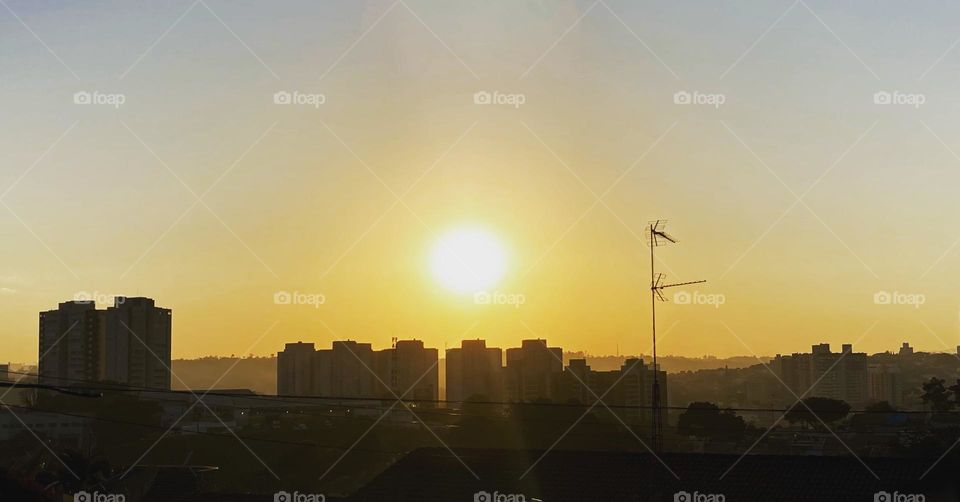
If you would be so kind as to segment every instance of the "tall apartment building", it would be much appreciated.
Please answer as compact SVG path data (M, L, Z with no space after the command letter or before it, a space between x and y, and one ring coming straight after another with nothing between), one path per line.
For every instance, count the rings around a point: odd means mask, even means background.
M106 325L103 311L98 311L92 302L67 301L59 304L57 309L39 313L39 381L44 384L61 385L103 380L105 375L106 361Z
M629 407L636 407L624 410L624 414L634 420L641 421L648 423L652 420L652 410L653 402L652 389L655 370L660 392L661 404L664 408L670 405L667 372L646 364L641 360L631 358L625 360L619 371L625 375L620 384L622 388L621 393L622 405ZM664 414L669 414L669 410L664 410Z
M372 344L349 341L336 341L332 343L331 349L319 350L315 353L312 380L312 395L330 397L356 397L371 398L376 397L377 382L372 371L375 365Z
M313 394L313 367L316 350L313 343L296 342L285 344L285 350L277 353L277 394L283 396L304 396Z
M840 353L831 352L829 344L813 345L811 353L795 353L789 356L777 355L773 363L781 379L798 395L806 395L810 397L823 397L842 400L855 407L862 407L868 399L867 364L867 355L863 353L854 353L851 344L844 344Z
M465 401L472 398L487 401L502 401L504 397L504 376L502 356L502 350L498 348L487 348L485 340L462 340L460 348L447 349L446 354L446 389L448 401Z
M868 399L875 402L885 401L895 407L902 407L904 402L903 386L900 369L898 365L892 364L879 363L868 365Z
M593 405L601 396L606 406L618 406L616 414L626 421L633 423L646 422L650 420L652 400L653 369L645 364L642 359L627 358L619 370L607 371L594 371L586 363L586 359L571 359L562 377L564 400ZM666 372L660 371L657 376L664 405L668 404L667 381Z
M352 341L334 341L330 349L315 350L314 345L305 343L287 344L284 351L278 353L278 393L284 395L385 399L393 399L395 395L411 399L438 400L438 354L436 349L425 348L421 340L398 341L394 348L373 352L371 344Z
M171 339L171 310L156 307L153 299L116 297L114 306L104 310L97 310L94 301L70 301L59 304L58 309L39 313L39 380L43 383L66 385L73 383L108 381L139 387L162 389L170 389Z
M506 360L506 375L507 399L512 402L530 402L538 400L548 400L555 401L561 398L561 376L563 371L562 354L562 349L557 347L548 347L546 340L540 339L523 340L520 348L513 348L507 349Z
M141 297L116 297L114 306L106 309L106 380L131 386L155 389L171 389L171 351L172 313L170 309L157 307L153 299Z
M396 396L419 400L439 400L439 388L438 349L424 348L424 343L419 340L402 340L396 342L393 348L377 352L377 373L380 378L377 384L384 383L389 386L389 390L381 389L379 393L384 397L391 397Z

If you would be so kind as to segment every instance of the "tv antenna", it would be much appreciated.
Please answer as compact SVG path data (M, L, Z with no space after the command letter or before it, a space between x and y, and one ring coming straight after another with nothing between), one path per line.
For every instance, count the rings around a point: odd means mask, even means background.
M663 284L664 274L655 272L654 259L654 248L663 245L677 243L676 239L665 232L663 228L668 220L657 220L650 223L646 231L649 242L650 253L652 326L653 356L652 413L652 424L651 439L654 451L659 453L662 449L663 443L662 433L663 425L663 409L659 382L656 343L656 307L657 301L667 301L663 294L663 289L707 282L702 280L668 284Z

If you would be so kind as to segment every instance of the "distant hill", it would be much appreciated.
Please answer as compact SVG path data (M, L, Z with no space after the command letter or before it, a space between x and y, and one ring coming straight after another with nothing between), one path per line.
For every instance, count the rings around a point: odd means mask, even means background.
M767 363L773 358L767 357L760 357L760 361L752 356L738 356L727 358L719 358L711 356L704 356L699 358L665 355L667 356L658 356L658 362L662 369L670 373L728 368L733 369L746 368L763 362ZM564 357L565 364L571 359L586 359L589 366L596 371L606 371L619 369L627 358L639 357L649 364L652 360L652 355L628 356L594 356L580 352L565 352Z
M206 357L192 360L172 360L172 371L177 376L172 378L172 385L175 390L191 390L215 388L222 389L249 389L261 394L276 394L276 357L251 357L247 358L225 357Z

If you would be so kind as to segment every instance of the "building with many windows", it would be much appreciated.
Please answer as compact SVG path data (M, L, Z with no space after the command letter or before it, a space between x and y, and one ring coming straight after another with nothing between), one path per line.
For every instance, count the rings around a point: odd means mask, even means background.
M465 401L471 399L482 401L502 401L504 396L504 373L503 369L502 352L501 348L487 348L485 340L462 340L460 348L447 349L446 354L446 389L448 401Z
M402 397L413 400L434 401L439 399L439 390L438 349L425 348L423 341L418 340L404 340L395 342L394 347L376 353L378 394L382 397Z
M840 353L831 352L829 344L813 345L811 353L795 353L789 356L777 355L772 364L779 376L798 396L823 397L845 401L853 407L861 407L868 401L867 357L866 353L854 353L851 344L844 344Z
M904 398L903 385L899 366L894 364L878 363L868 365L868 397L870 401L877 402L881 402L885 401L894 407L902 407L904 403Z
M412 400L438 400L438 350L425 348L423 342L418 340L397 341L391 349L374 351L371 344L348 341L334 341L330 349L316 350L313 343L287 344L284 351L278 353L277 369L278 379L278 393L283 395L382 399L401 397Z
M92 301L70 301L59 304L58 309L39 313L39 381L46 384L63 385L75 383L110 381L137 387L169 390L172 334L171 310L156 307L153 299L116 297L114 306L100 311Z
M316 352L314 343L295 342L286 344L285 349L277 354L277 391L278 395L300 396L312 394L314 357Z
M70 301L59 304L57 309L39 313L39 381L44 384L61 385L103 380L105 376L106 360L106 334L105 311L97 311L93 302Z
M157 307L153 299L141 297L116 297L114 306L106 310L106 358L105 371L107 380L131 386L154 389L170 389L171 383L172 313L170 309Z
M584 359L571 359L562 377L562 396L564 402L572 402L593 405L602 398L602 403L610 407L616 407L616 414L622 419L631 423L649 423L652 404L653 369L644 363L643 359L627 358L619 370L605 371L593 371ZM662 403L666 407L668 400L666 372L660 371L657 376L661 391ZM597 404L596 408L603 409L602 404Z
M532 402L540 400L557 401L561 396L561 375L563 371L562 349L557 347L548 347L546 340L540 339L522 340L521 348L507 348L506 361L506 398L512 402Z

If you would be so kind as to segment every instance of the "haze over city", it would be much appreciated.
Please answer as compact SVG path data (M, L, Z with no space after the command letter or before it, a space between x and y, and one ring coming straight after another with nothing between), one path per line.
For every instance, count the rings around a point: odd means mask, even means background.
M801 501L954 502L960 499L960 235L956 194L960 181L959 4L812 0L704 2L631 2L627 0L302 0L0 1L0 502L620 501L673 502Z
M173 357L277 353L288 340L365 339L384 349L393 337L422 339L432 347L454 346L463 338L482 337L504 348L538 335L568 349L598 354L649 354L648 262L642 234L647 221L666 216L680 242L657 255L668 280L708 279L689 293L722 296L723 304L663 305L661 354L730 356L797 352L819 342L851 343L870 353L891 350L908 339L920 350L952 352L960 337L957 276L960 271L953 189L960 178L955 107L960 56L951 50L958 7L845 4L662 5L652 12L629 2L497 2L455 7L445 2L297 2L235 6L225 2L99 3L10 1L0 17L3 116L0 143L0 236L0 353L9 361L36 362L36 314L84 291L92 295L147 295L175 311ZM522 305L478 304L470 287L452 287L436 274L430 258L444 237L474 228L486 233L502 258L502 273L482 287L523 300ZM124 96L120 104L74 105L76 92ZM277 291L323 297L323 304L287 305L274 302ZM703 104L677 104L677 92L708 98ZM278 91L306 99L278 107ZM892 94L891 105L874 101L877 92ZM877 304L877 293L890 293L894 301ZM501 101L476 102L481 91Z

